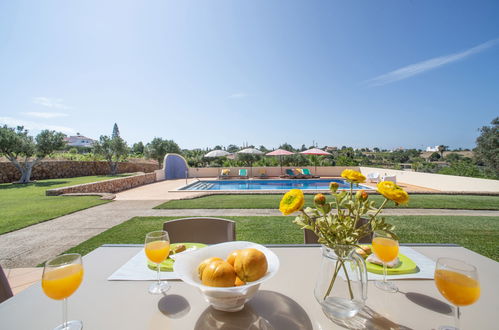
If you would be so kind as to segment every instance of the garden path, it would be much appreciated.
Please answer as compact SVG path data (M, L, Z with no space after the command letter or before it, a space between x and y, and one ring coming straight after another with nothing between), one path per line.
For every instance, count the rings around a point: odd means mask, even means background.
M33 267L102 232L135 216L216 216L271 216L282 215L277 209L154 209L152 208L166 201L164 200L119 200L70 214L12 232L0 235L0 259L7 268L20 267ZM389 215L440 215L473 216L499 216L499 211L473 210L425 209L385 209L382 214Z

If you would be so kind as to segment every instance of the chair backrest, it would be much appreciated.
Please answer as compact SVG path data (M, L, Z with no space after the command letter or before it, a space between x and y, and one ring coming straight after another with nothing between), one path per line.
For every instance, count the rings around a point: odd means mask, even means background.
M224 176L228 176L230 173L230 169L222 169L221 171L221 175Z
M304 229L304 243L307 244L318 244L318 237L312 230ZM371 243L372 241L372 234L364 237L359 240L359 243ZM370 220L363 218L361 218L357 223L356 227L359 227L367 223Z
M372 179L370 178L375 179L380 177L380 174L377 172L371 172L373 173L368 173L367 176L367 178Z
M239 176L247 176L247 169L240 169L239 172Z
M396 176L394 175L386 175L384 176L383 177L383 181L390 181L396 183Z
M292 170L294 169L286 169L286 174L291 176L295 176L296 175L294 171Z
M204 217L193 217L191 218L183 218L168 221L163 224L163 229L169 233L171 243L190 242L209 244L213 244L236 240L235 221L220 218Z
M303 170L302 168L302 173L305 175L311 175L311 173L309 169L308 168L304 168Z
M0 303L1 303L9 298L13 296L13 294L10 286L6 276L0 264Z

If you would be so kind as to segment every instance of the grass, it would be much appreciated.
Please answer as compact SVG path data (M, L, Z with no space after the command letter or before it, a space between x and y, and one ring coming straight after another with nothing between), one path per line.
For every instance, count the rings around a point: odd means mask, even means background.
M282 195L276 194L274 195L213 195L187 200L172 200L155 207L158 209L236 209L277 209ZM432 209L437 208L452 209L491 210L499 210L499 196L452 195L411 195L408 205L402 205L397 207L410 208L425 208ZM376 202L376 205L380 205L384 197L374 194L369 197ZM305 206L313 206L313 195L305 195ZM385 208L391 208L395 207L394 203L389 202Z
M91 176L71 178L41 180L33 183L25 184L0 184L0 234L16 230L70 213L108 202L109 201L101 200L99 196L45 196L45 191L48 189L93 182L105 180L118 177L126 176L129 174L123 174L115 176Z
M401 243L455 243L495 260L499 262L499 251L496 246L499 236L499 217L430 216L387 216L388 221L396 226L396 232L401 238ZM293 217L275 216L265 217L259 216L225 217L236 221L237 239L251 241L262 244L303 244L303 235L298 226L292 223ZM126 222L109 229L69 250L66 252L86 254L103 244L143 244L145 234L150 231L159 230L164 222L179 217L134 217Z

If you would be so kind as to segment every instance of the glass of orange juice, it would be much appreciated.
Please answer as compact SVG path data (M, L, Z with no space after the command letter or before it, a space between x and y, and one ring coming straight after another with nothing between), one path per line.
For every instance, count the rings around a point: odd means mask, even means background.
M53 330L78 330L82 329L83 323L79 320L74 320L68 321L67 312L67 298L73 294L79 287L83 279L84 270L83 269L81 254L64 254L47 261L45 264L42 277L42 288L45 294L50 298L57 300L63 300L63 323L55 328Z
M459 329L460 313L460 307L470 305L476 302L480 296L480 288L477 270L475 266L469 264L459 260L450 258L438 258L434 275L435 283L437 288L444 298L456 306L455 321L455 327L451 326L442 326L438 329L445 330Z
M372 245L373 251L378 259L380 259L383 263L383 281L376 281L375 285L382 290L389 292L397 292L398 290L397 286L392 282L386 280L387 270L387 263L393 261L398 256L399 250L399 245L397 240L390 234L386 232L382 231L375 231L373 236Z
M170 241L168 233L165 231L155 231L147 234L145 240L145 253L148 259L152 262L157 264L157 282L153 283L149 288L149 293L154 294L160 294L167 291L170 287L166 280L162 282L160 279L160 263L167 259L170 249Z

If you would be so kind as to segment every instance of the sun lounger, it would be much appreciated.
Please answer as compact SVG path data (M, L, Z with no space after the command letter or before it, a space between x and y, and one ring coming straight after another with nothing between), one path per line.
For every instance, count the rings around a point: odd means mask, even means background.
M297 169L303 174L304 178L320 178L320 176L314 175L312 174L308 168L305 168L301 169Z
M303 175L301 174L296 173L293 169L286 169L285 174L280 176L282 178L296 179L303 178Z
M259 174L258 178L263 179L269 178L268 177L265 169L261 169L259 170Z
M248 176L247 169L239 169L239 178L249 179L248 178Z
M222 169L220 174L218 178L221 179L229 179L230 171L230 169Z

